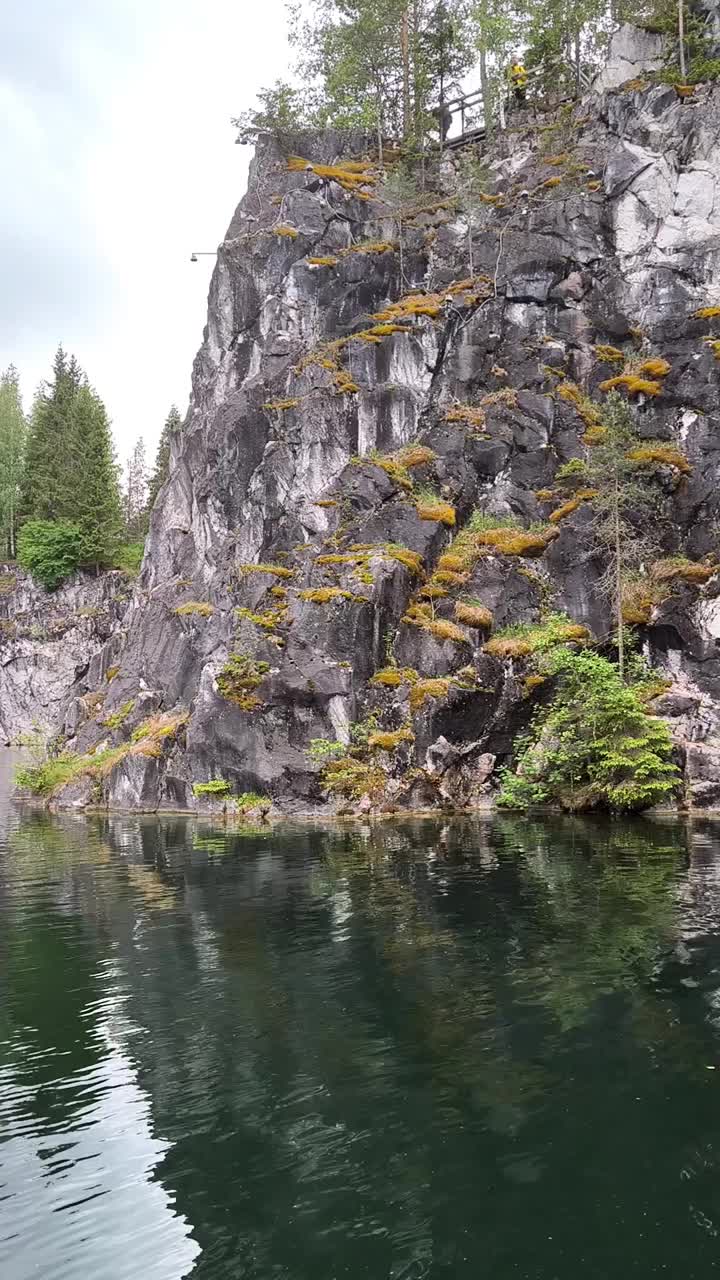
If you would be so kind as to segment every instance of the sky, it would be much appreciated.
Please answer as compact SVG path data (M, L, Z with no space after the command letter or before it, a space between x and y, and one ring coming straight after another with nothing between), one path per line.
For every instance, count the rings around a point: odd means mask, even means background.
M38 382L49 375L53 353L59 343L76 355L109 410L120 461L126 458L138 437L144 437L150 460L170 405L175 401L184 415L189 398L192 361L202 339L212 256L190 263L190 252L215 251L244 192L250 148L235 146L230 119L252 104L257 89L284 74L290 60L283 0L0 0L0 369L16 364L28 408Z

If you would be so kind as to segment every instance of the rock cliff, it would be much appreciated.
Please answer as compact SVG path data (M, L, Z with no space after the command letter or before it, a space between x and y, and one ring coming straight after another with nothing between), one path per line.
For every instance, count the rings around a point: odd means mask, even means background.
M225 779L233 793L260 792L285 811L322 810L328 803L308 748L312 739L347 740L355 724L369 721L376 740L350 807L483 803L493 787L493 771L542 696L519 659L486 650L489 631L562 611L602 643L613 630L588 501L563 503L553 484L559 465L583 454L599 385L626 360L655 357L670 364L658 395L633 397L642 436L680 447L689 464L686 475L659 469L670 518L661 530L662 554L704 563L695 581L675 575L663 599L641 603L640 636L646 653L672 681L654 709L669 718L685 770L685 798L698 806L720 801L720 575L714 573L720 474L720 351L712 310L720 305L720 90L704 86L682 99L673 88L635 79L544 117L511 119L510 131L480 155L484 181L469 234L468 217L448 196L418 193L405 202L401 228L390 196L365 163L365 138L338 134L259 141L246 194L219 249L186 428L176 441L171 475L154 508L142 573L119 635L80 675L62 726L68 751L121 747L99 781L79 778L59 798L61 803L103 802L125 808L197 808L193 784ZM517 518L519 537L497 546L477 541L477 514ZM454 160L445 158L443 183L450 190ZM150 722L152 750L132 749L146 738Z

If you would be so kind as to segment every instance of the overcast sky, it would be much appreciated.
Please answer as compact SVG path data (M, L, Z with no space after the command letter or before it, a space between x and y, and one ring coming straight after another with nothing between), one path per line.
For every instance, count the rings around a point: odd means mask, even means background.
M190 252L216 249L245 186L249 148L235 146L230 117L252 103L256 89L283 74L289 61L283 0L0 0L0 366L17 365L27 405L39 380L49 374L52 355L59 342L75 353L108 408L121 458L141 434L152 456L161 425L173 400L186 412L192 361L202 337L212 258L190 264Z

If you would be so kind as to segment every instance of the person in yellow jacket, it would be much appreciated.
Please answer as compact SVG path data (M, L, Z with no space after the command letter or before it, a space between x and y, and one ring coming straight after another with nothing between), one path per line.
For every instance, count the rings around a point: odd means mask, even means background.
M528 77L524 64L516 57L511 64L509 69L508 76L514 94L515 100L518 105L525 105Z

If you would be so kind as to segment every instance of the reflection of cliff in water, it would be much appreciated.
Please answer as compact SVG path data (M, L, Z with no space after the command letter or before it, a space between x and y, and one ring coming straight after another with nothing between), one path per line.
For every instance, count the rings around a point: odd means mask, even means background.
M12 866L48 896L48 910L11 905L10 917L31 948L48 971L39 987L53 991L52 971L69 974L65 1004L27 990L22 999L47 1045L61 1019L82 1072L104 1059L96 1024L104 1016L118 1051L151 1103L158 1179L202 1248L193 1276L234 1276L231 1260L242 1256L252 1277L325 1275L342 1237L362 1240L362 1267L348 1275L383 1274L389 1258L428 1268L436 1239L466 1232L480 1196L493 1194L498 1181L524 1186L553 1178L543 1157L549 1113L573 1115L574 1130L552 1140L579 1148L591 1142L597 1178L616 1161L618 1124L638 1124L625 1087L651 1060L665 1067L665 1090L682 1090L713 1061L713 1007L705 991L687 984L694 953L703 968L716 943L704 933L717 872L707 847L708 832L672 823L514 820L384 824L324 829L301 826L243 835L185 821L28 815L10 836ZM663 1162L662 1134L642 1133L649 1157ZM58 923L70 956L53 952ZM584 1094L593 1096L595 1109L584 1115ZM528 1254L536 1226L528 1226Z

